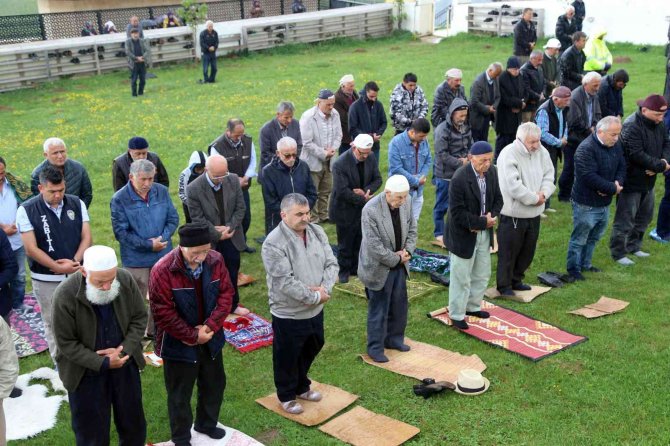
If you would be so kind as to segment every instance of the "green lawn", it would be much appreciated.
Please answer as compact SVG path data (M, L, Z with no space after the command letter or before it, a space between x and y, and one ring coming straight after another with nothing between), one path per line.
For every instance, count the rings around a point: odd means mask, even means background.
M597 247L594 263L605 271L584 282L553 291L530 304L506 303L511 308L590 338L587 342L536 363L484 343L426 318L425 314L447 304L447 290L411 301L407 336L464 354L478 354L488 367L485 373L492 383L488 393L472 399L451 394L423 400L410 392L416 381L365 364L356 356L365 350L366 303L363 299L336 292L326 307L326 346L311 369L313 379L335 385L361 396L358 405L420 427L421 433L408 444L418 445L559 445L668 444L670 433L670 404L667 397L669 325L667 280L670 248L645 239L644 248L653 254L630 269L615 265L609 258L606 238ZM320 88L335 88L341 75L353 72L360 88L368 79L378 81L386 110L391 89L407 71L415 72L431 103L433 90L449 67L462 68L467 92L474 77L494 60L505 61L512 46L511 39L461 36L430 46L405 35L373 41L349 41L284 49L221 61L216 85L197 85L201 66L187 64L153 69L159 78L148 82L144 98L130 98L127 72L70 80L0 95L0 153L8 162L8 170L25 178L42 158L42 141L50 136L61 136L68 144L69 156L86 164L95 186L91 212L94 243L116 245L110 226L111 160L124 151L129 136L144 135L163 160L171 176L173 200L177 204L176 181L192 150L202 150L221 132L230 116L245 119L248 133L257 139L260 126L272 117L278 100L294 100L299 114L309 107ZM242 355L226 346L224 357L228 380L220 421L273 445L306 445L339 444L336 440L313 428L306 428L262 409L254 400L273 391L271 348ZM624 65L632 79L624 93L626 113L634 111L634 100L662 91L665 60L660 46L641 53L635 45L609 44L614 56L627 56L632 60ZM564 270L566 248L571 229L570 206L555 201L558 211L542 222L542 232L528 280L543 270ZM162 371L148 366L143 375L149 441L161 441L170 438ZM242 254L242 270L260 280L240 291L243 304L269 318L261 254ZM604 295L632 302L623 313L590 321L565 313L597 299ZM57 427L22 445L73 445L68 407L62 407ZM434 189L428 185L420 228L420 247L431 249ZM260 187L252 186L252 239L263 232L263 209ZM47 353L21 360L21 373L50 364ZM334 226L325 226L332 242L336 243ZM386 178L386 154L382 151L381 170ZM384 135L383 146L387 147L392 131ZM663 189L660 181L656 192L659 199Z
M35 0L0 0L0 15L14 15L35 14L38 12L37 1Z

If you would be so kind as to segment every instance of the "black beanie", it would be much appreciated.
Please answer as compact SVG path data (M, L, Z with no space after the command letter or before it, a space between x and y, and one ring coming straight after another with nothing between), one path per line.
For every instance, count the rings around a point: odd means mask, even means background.
M188 223L178 228L179 240L179 245L182 247L193 247L206 245L211 243L208 226L200 223Z

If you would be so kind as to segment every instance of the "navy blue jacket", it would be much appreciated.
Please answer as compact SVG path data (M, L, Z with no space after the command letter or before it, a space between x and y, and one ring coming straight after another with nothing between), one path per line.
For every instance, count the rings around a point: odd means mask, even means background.
M623 116L624 112L623 107L623 99L622 90L616 90L614 87L613 75L608 75L602 80L597 94L601 110L602 117L611 116Z
M110 203L111 211L112 228L116 238L120 244L123 267L147 268L151 267L163 256L172 249L171 238L179 223L179 218L166 187L160 184L154 183L148 195L148 202L144 201L135 191L129 181L125 186L115 193ZM158 252L153 252L153 244L150 238L161 236L164 241L168 241L166 248Z
M10 283L18 273L18 265L15 256L8 238L4 231L0 230L0 316L4 316L8 314L11 309L11 291L9 285Z
M623 152L623 147L620 141L610 148L602 145L595 134L584 139L577 149L574 157L575 169L575 179L571 195L571 199L584 206L599 207L609 206L616 191L615 180L623 187L626 174L626 163ZM599 192L606 195L601 196Z
M297 158L292 168L289 168L275 156L270 163L263 168L263 178L262 187L266 213L266 230L270 231L276 227L281 221L280 212L280 204L282 199L290 193L299 193L305 196L309 203L310 208L314 207L317 197L316 189L312 181L310 171L308 165Z
M352 141L360 134L373 134L382 135L387 127L387 120L382 103L378 100L374 102L370 109L365 91L361 90L359 99L354 102L349 109L348 119L349 133ZM373 150L379 150L379 141L376 141L373 146Z

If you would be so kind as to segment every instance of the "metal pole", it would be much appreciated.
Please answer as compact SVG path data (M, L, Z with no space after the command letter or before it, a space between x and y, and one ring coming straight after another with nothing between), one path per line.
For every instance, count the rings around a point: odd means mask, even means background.
M44 16L41 14L38 15L39 20L40 32L42 39L43 40L47 40L46 31L44 21Z
M240 5L240 14L241 14L240 18L243 19L245 18L244 4L244 0L241 0L239 1Z

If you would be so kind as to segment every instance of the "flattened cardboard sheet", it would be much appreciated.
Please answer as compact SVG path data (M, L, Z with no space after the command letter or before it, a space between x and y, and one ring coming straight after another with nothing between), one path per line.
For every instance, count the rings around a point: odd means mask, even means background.
M351 445L358 446L399 446L421 432L418 428L400 421L370 411L357 405L354 409L333 419L319 428L323 432Z

